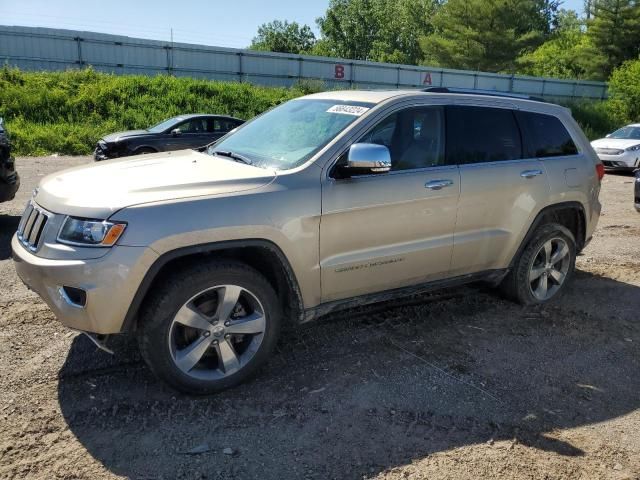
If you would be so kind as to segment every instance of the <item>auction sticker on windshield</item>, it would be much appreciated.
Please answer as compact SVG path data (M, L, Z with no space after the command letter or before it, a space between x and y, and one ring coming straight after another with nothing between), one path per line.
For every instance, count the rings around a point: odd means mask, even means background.
M327 110L328 113L346 114L349 115L360 116L370 109L367 107L352 105L334 105Z

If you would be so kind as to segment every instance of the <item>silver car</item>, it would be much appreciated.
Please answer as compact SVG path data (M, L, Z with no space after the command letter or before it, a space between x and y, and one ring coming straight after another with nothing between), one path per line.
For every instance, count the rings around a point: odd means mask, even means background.
M289 101L248 122L201 153L190 150L162 153L71 169L44 178L27 207L12 244L17 272L26 284L41 296L64 325L88 333L100 347L108 348L108 335L126 333L135 335L151 371L174 387L190 393L209 393L233 386L254 374L270 355L283 323L304 323L331 311L427 290L481 280L493 282L510 298L527 305L550 301L560 295L573 273L576 255L590 241L600 214L599 191L604 168L568 110L539 100L441 91L437 93L416 91L353 91L320 93Z

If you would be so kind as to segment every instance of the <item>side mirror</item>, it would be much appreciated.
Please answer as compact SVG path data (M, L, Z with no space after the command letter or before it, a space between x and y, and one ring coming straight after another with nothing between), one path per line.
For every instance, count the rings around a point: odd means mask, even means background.
M176 129L171 130L171 134L174 136L178 136L182 134L182 133L179 128L174 128Z
M366 173L384 173L390 171L391 167L391 157L389 149L383 145L368 143L358 143L351 145L348 154L346 168L350 171Z
M606 134L605 138L609 138L611 135L612 134Z

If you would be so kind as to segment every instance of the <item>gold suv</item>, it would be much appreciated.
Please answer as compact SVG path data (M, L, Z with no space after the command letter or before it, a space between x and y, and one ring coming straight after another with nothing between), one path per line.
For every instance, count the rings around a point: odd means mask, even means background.
M283 322L305 322L336 309L478 280L492 281L513 299L524 304L544 303L558 296L571 278L577 253L589 242L600 214L599 191L604 167L567 109L535 99L439 89L435 91L352 91L320 93L289 101L266 112L201 151L186 150L147 155L67 170L44 178L29 203L12 243L17 272L26 284L41 295L64 325L87 333L101 348L108 349L107 336L122 333L137 335L142 354L154 373L176 388L193 393L208 393L233 386L256 372L270 355Z

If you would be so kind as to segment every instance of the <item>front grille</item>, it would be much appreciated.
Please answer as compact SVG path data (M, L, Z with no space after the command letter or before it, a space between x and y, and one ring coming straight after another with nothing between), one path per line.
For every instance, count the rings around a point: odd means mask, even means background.
M118 157L119 155L118 151L110 151L109 147L102 145L98 142L94 151L94 159L99 160ZM112 148L111 150L115 150Z
M624 150L619 149L605 148L596 148L596 152L600 154L609 155L620 155L624 153Z
M45 211L30 201L23 215L18 227L17 234L18 238L23 245L32 251L36 251L38 248L42 238L42 234L51 214Z

